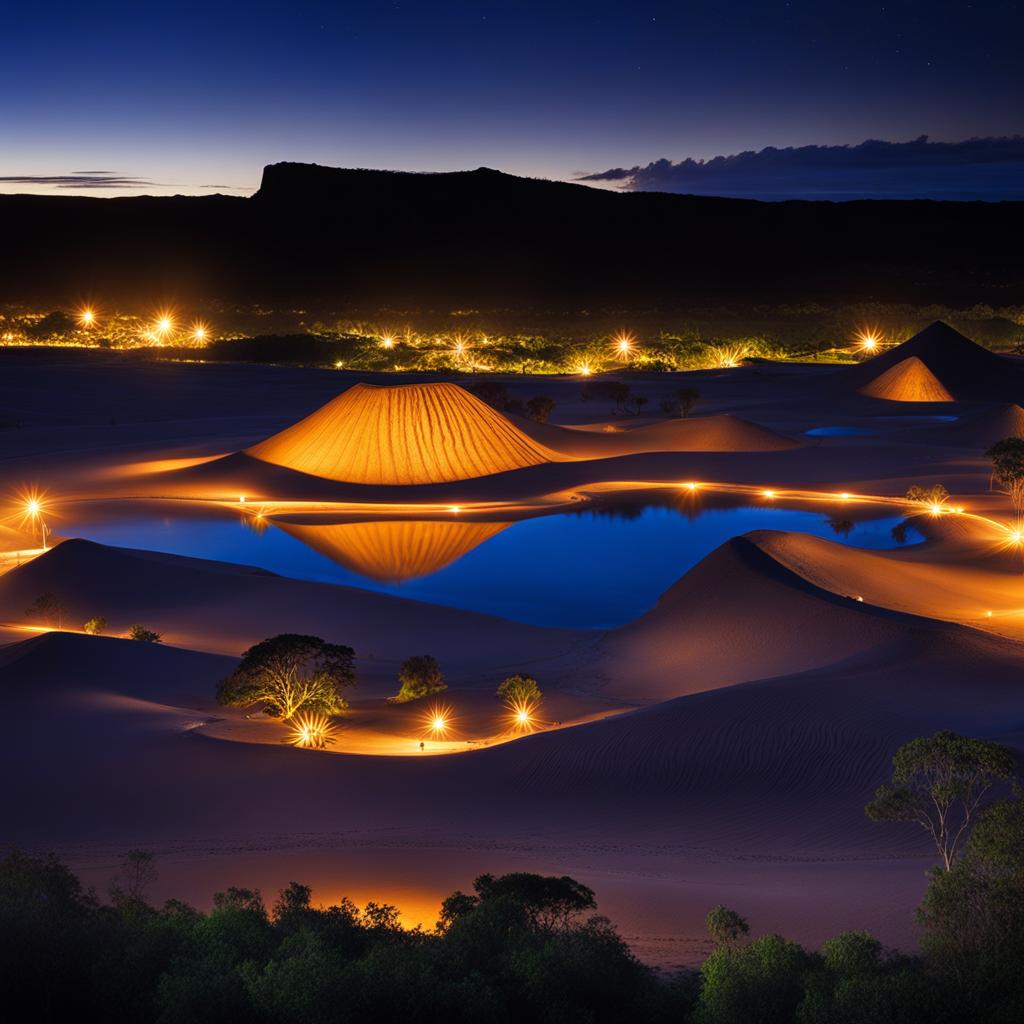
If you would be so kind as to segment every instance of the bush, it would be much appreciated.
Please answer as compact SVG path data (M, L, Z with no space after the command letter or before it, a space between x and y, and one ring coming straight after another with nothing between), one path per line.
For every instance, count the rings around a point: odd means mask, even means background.
M527 401L526 406L526 410L529 417L537 422L542 423L546 422L549 418L555 407L554 400L546 396L535 396Z
M129 633L129 637L133 640L152 643L158 643L162 642L162 638L160 634L147 628L140 624L135 624L130 627Z
M535 704L540 702L542 698L542 693L535 679L527 675L518 674L507 678L500 684L497 690L497 696L508 704Z
M760 1024L790 1024L802 999L804 975L812 965L812 959L800 946L777 935L766 935L745 946L719 945L707 958L701 968L702 986L694 1017L698 1024L745 1024L754 1020Z
M398 676L400 689L396 696L389 699L392 703L401 703L419 699L447 688L439 663L432 655L418 655L410 657L401 665Z
M86 621L83 626L83 630L86 634L93 635L100 635L105 631L107 624L106 619L101 616L97 616Z

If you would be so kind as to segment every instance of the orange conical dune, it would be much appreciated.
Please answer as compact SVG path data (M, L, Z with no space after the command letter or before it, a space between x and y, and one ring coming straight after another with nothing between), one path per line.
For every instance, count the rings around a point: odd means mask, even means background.
M439 383L381 387L359 383L291 427L245 450L249 456L297 471L333 480L372 485L406 485L469 479L557 460L561 457L529 437L498 412L453 383Z
M277 526L334 561L364 576L381 582L394 583L434 573L457 560L507 527L509 523L437 521L397 521L315 525L278 522Z
M860 393L869 396L893 401L916 402L949 402L954 400L951 394L928 368L922 360L915 356L910 356L891 367L860 389Z

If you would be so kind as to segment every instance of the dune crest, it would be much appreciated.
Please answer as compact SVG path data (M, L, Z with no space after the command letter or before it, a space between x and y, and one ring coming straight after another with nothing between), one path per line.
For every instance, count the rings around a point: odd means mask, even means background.
M861 394L892 401L915 402L954 402L953 396L918 356L909 356L882 373L867 385L859 390Z
M446 383L419 384L381 387L359 383L294 425L245 450L248 456L304 473L333 480L370 485L409 485L470 479L559 460L559 456L526 435L501 414L457 385Z
M332 560L361 575L385 583L397 583L434 573L451 564L507 527L508 523L434 520L430 521L398 521L319 524L277 522L281 529Z

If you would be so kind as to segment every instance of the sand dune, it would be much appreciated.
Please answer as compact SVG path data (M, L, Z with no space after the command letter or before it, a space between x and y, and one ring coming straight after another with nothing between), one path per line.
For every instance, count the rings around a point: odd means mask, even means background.
M378 485L405 485L475 478L557 459L557 455L526 436L499 413L455 384L439 383L380 387L359 383L291 427L247 449L246 453L260 460L331 480Z
M893 614L856 601L856 594L840 595L817 587L766 553L751 537L736 537L710 554L663 595L654 609L634 622L608 633L602 644L601 674L605 681L605 693L634 699L662 700L738 682L800 672L864 653L894 639L901 626Z
M1016 404L1004 404L954 424L930 428L929 440L959 447L968 447L983 450L1000 440L1010 437L1024 437L1024 408Z
M521 429L539 443L565 456L580 459L595 459L654 452L745 452L778 451L798 447L799 442L760 425L730 414L719 414L707 416L668 420L639 427L614 431L573 429L547 424L539 424L524 420L520 422Z
M1024 371L1017 361L997 355L978 345L945 323L936 321L905 342L855 366L837 371L835 379L846 389L863 391L899 365L906 363L902 373L885 381L886 388L898 393L938 393L935 382L956 401L1001 398L1015 402L1024 397ZM905 401L948 401L950 398L896 398ZM916 362L922 364L928 375L924 375ZM875 397L894 397L883 393Z
M871 382L860 389L862 394L891 401L914 402L949 402L954 400L952 396L929 369L921 359L916 356L909 356L883 372Z
M566 657L588 638L586 634L527 626L487 616L344 586L288 579L256 568L105 546L82 540L68 540L39 558L0 577L0 622L25 623L24 611L39 594L54 592L69 610L67 622L80 623L97 614L106 617L111 633L121 633L137 621L163 634L168 643L234 655L263 638L285 632L309 633L354 646L365 673L383 674L393 682L397 664L411 654L429 652L438 657L453 680L491 687L504 669L523 670L533 661Z
M434 573L457 560L507 527L509 523L443 520L409 521L371 521L337 524L298 523L275 519L276 526L336 562L366 577L382 582L395 583Z

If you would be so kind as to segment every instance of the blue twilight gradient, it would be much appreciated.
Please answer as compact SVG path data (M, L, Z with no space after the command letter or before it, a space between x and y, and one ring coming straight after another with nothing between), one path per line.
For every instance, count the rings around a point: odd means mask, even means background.
M478 611L542 626L603 629L630 621L652 608L662 593L705 556L732 537L757 529L798 531L863 548L882 549L900 546L890 531L903 520L899 516L860 520L844 536L821 512L775 507L754 506L696 510L648 506L632 518L592 511L544 516L515 523L438 572L399 583L380 583L339 565L273 526L258 535L233 516L179 516L142 507L88 522L62 521L59 533L115 545L258 566L285 576L350 585L433 603ZM916 543L923 538L910 527L902 543Z
M58 3L6 5L0 66L0 178L1 191L81 191L96 194L254 190L263 164L284 159L339 165L438 170L491 165L515 173L561 178L666 159L701 158L775 145L855 143L869 137L902 140L925 134L943 140L1024 132L1024 93L1019 49L1024 19L1019 3L902 1L884 3L716 0L691 2L259 3ZM97 170L128 177L136 183L94 186ZM70 188L33 178L83 174Z

